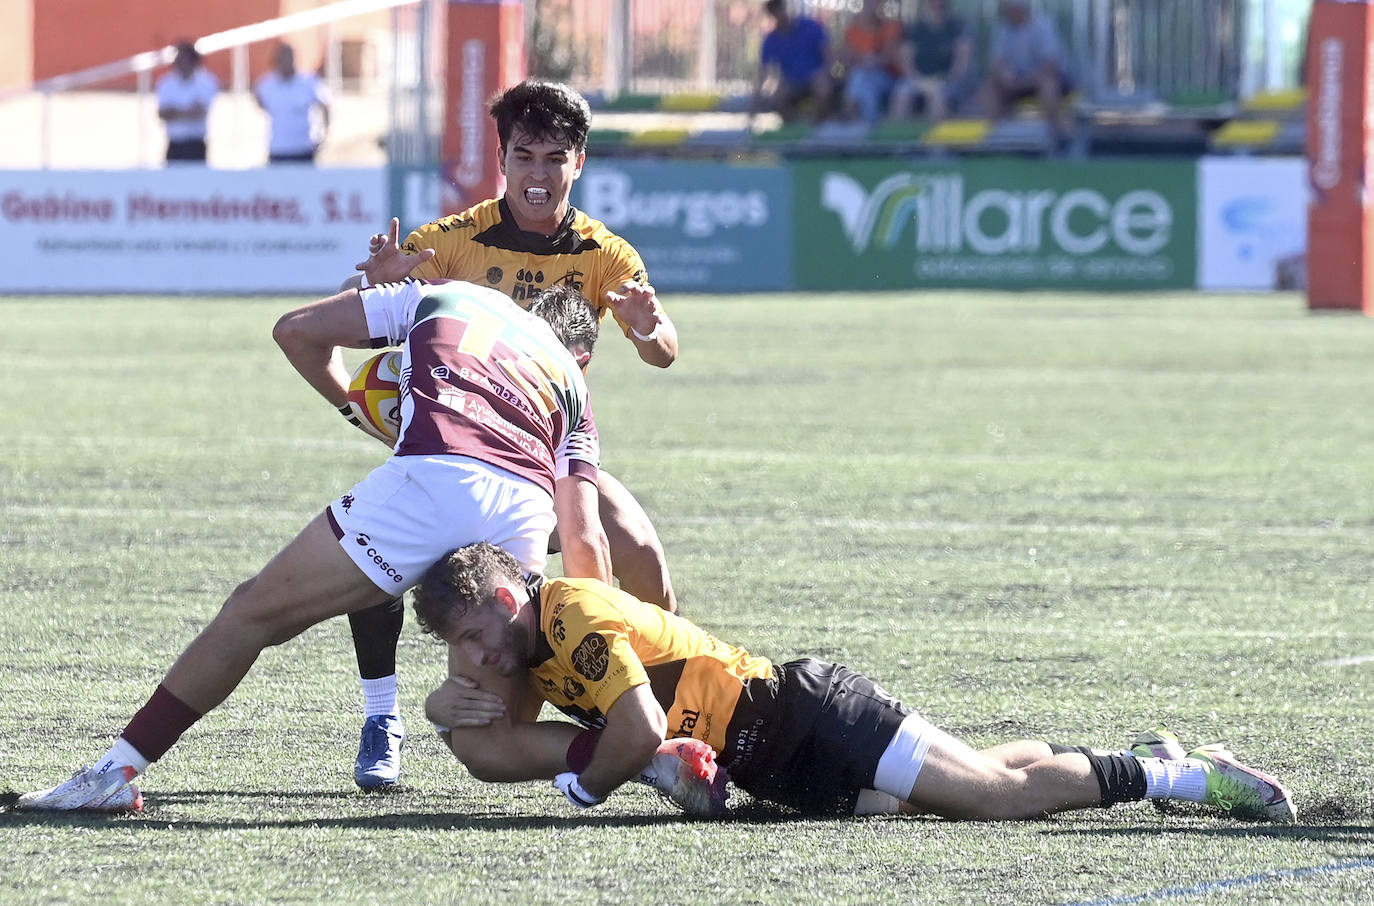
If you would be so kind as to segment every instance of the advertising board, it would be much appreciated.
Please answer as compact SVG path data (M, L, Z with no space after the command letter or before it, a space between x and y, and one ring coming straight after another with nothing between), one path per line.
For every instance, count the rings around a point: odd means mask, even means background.
M1095 161L1091 163L1019 159L967 159L954 164L894 161L824 160L795 163L796 284L803 289L952 287L1114 289L1138 290L1192 287L1196 277L1196 186L1192 161Z
M659 289L678 291L727 292L745 290L774 290L790 288L792 271L791 178L786 168L773 166L734 166L702 162L599 159L588 166L574 186L573 204L632 243L644 259L650 281Z
M322 169L285 165L259 170L232 171L190 166L155 170L99 171L0 171L0 246L6 249L7 265L0 274L0 292L55 292L242 293L288 292L321 293L335 289L365 255L368 235L384 227L387 215L385 170Z
M1245 289L1264 290L1301 288L1305 279L1306 222L1309 193L1307 164L1300 158L1225 158L1203 158L1198 168L1199 222L1199 287L1205 290Z

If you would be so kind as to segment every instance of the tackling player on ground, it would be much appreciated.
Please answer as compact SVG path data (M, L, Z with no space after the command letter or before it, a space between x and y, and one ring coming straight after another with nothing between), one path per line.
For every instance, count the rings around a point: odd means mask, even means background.
M527 581L512 556L489 543L478 543L454 552L433 567L415 591L414 604L421 625L475 661L510 676L526 677L537 694L590 729L583 731L556 723L530 724L518 738L506 720L501 698L448 680L427 699L427 712L437 727L464 727L464 737L486 736L485 744L498 769L478 777L489 780L550 779L579 808L594 806L636 773L667 737L693 738L709 744L732 781L755 797L814 814L922 812L963 819L1019 819L1151 798L1191 801L1213 806L1236 818L1290 823L1297 817L1288 793L1276 780L1242 764L1220 744L1185 752L1174 736L1161 728L1138 737L1131 750L1113 752L1024 740L977 751L903 706L865 676L842 666L808 658L779 665L716 639L686 620L640 601L593 578ZM717 776L708 813L719 811L725 797ZM544 750L529 741L541 729L550 739Z
M523 307L542 289L557 285L574 287L588 297L602 319L609 312L644 362L661 368L671 365L677 356L677 332L646 276L644 264L632 245L569 204L571 189L582 170L591 115L586 100L566 85L529 79L503 92L489 106L499 135L498 164L508 183L504 195L416 229L399 245L398 223L393 219L389 234L374 235L368 259L357 266L372 284L405 278L465 280L500 290ZM365 698L363 726L354 779L363 788L387 787L399 778L404 729L399 717L396 648L405 615L400 600L349 616ZM639 598L673 611L677 606L661 543L643 507L618 480L603 471L599 480L600 516L610 544L612 569L622 588Z

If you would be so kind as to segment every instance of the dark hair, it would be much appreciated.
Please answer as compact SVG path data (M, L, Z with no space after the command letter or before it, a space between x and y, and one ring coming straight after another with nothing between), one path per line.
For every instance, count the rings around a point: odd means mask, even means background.
M498 94L489 104L489 111L496 123L501 151L505 151L516 127L535 141L551 141L564 143L576 153L584 152L591 121L590 106L580 94L566 84L536 79L528 79Z
M177 57L184 57L189 60L192 64L199 65L203 57L191 41L180 41L175 46L175 52Z
M536 294L528 310L549 324L560 341L571 351L580 346L582 351L588 354L592 353L599 335L599 320L589 301L573 286L566 284L556 284Z
M522 572L513 555L485 541L469 545L451 552L443 557L427 571L413 593L413 607L421 630L442 639L451 626L471 612L489 603L495 587L503 581L523 582Z

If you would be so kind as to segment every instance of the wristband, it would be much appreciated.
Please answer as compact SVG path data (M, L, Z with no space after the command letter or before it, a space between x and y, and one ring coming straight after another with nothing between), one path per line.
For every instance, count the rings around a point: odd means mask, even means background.
M605 800L594 796L588 792L581 786L578 775L571 772L565 772L556 776L552 784L563 793L570 803L580 809L587 809L599 804Z
M659 334L662 324L662 320L656 320L654 327L647 335L641 333L631 325L631 332L634 337L641 341L651 341L656 340Z
M360 421L353 411L352 403L347 401L344 405L336 407L339 412L348 422L356 427L362 428Z

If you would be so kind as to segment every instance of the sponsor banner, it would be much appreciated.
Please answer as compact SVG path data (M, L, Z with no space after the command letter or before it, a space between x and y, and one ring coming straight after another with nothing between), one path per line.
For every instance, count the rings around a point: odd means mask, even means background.
M574 185L573 204L632 243L644 259L650 281L659 289L677 291L727 292L746 290L774 290L790 288L792 267L791 180L788 170L781 167L740 167L704 162L646 161L613 161L602 158L590 164Z
M368 236L384 226L387 215L385 170L328 169L285 165L258 170L232 171L182 165L161 170L99 171L0 171L0 247L6 248L8 265L0 272L0 291L14 292L302 292L316 294L335 289L366 254Z
M1204 158L1198 165L1199 227L1199 287L1203 289L1300 289L1305 279L1306 219L1309 194L1306 162L1300 158L1227 158Z
M1194 164L1189 161L1106 161L1080 162L979 158L947 164L842 160L794 163L796 285L804 289L939 287L1156 289L1192 287L1196 278L1196 188Z

